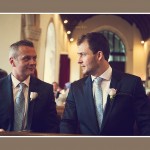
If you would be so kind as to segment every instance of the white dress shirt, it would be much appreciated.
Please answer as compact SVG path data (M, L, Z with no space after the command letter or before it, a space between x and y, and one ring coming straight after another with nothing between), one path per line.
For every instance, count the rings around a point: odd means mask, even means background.
M105 110L105 106L107 101L108 92L110 85L112 73L112 69L109 65L109 68L100 76L103 80L102 79L101 85L103 96L103 110ZM97 77L91 75L92 82L93 81L95 81L93 80ZM95 92L94 93L95 89L94 90L95 86L94 85L93 88L93 96Z

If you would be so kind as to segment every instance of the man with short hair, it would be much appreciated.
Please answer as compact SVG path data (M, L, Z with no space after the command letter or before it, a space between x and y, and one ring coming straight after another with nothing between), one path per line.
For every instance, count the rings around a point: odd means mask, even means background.
M18 131L29 130L33 132L58 132L58 123L59 125L56 109L56 105L54 99L53 90L53 86L38 79L32 76L36 68L36 59L37 57L35 49L32 42L26 40L22 40L15 43L10 46L9 57L9 61L12 67L12 73L6 77L0 80L0 131Z
M108 60L110 52L109 48L109 44L107 40L101 33L95 32L91 32L81 36L78 40L78 50L79 58L78 62L81 66L83 73L87 76L71 84L70 90L67 98L64 112L60 126L60 132L65 133L89 135L96 135L119 136L130 136L134 134L134 124L136 120L141 135L150 135L150 107L149 102L144 89L140 78L136 76L120 72L114 69L109 65Z

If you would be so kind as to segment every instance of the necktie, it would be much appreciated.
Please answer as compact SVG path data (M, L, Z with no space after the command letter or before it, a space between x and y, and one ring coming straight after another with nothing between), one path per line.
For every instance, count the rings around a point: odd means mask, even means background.
M98 77L95 79L94 78L95 92L95 106L96 110L97 118L99 124L99 128L101 128L102 121L103 117L103 101L102 90L100 85L102 80L102 78Z
M18 131L22 130L23 124L24 113L25 107L25 102L24 91L25 85L24 83L20 83L19 86L19 90L17 94L16 99L14 106L14 131Z

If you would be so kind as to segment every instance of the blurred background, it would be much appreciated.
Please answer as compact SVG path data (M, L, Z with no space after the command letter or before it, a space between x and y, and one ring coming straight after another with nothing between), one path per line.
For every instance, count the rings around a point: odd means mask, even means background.
M58 82L60 87L64 88L66 82L72 82L79 79L83 77L80 67L77 62L78 61L77 48L76 42L78 37L82 34L89 32L95 31L103 33L108 40L110 45L111 53L109 60L112 67L127 73L129 73L140 76L142 80L147 93L149 92L150 86L150 14L64 14L57 14L59 13L51 14L44 14L0 14L0 60L1 58L0 68L5 70L9 73L11 73L11 67L9 63L8 58L9 46L13 43L22 39L30 40L33 42L37 52L37 74L40 79L52 84L54 81Z

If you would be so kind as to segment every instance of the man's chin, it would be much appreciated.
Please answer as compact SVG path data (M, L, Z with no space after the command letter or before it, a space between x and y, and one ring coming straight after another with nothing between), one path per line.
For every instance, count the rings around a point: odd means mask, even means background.
M89 75L89 73L85 71L82 71L82 73L84 76Z
M30 71L29 70L28 75L33 75L34 73L34 71Z

